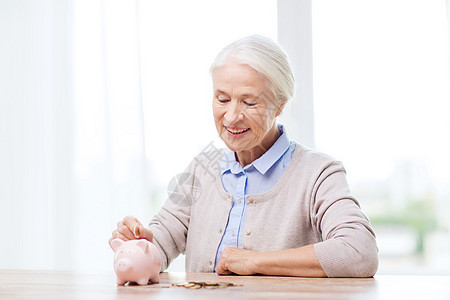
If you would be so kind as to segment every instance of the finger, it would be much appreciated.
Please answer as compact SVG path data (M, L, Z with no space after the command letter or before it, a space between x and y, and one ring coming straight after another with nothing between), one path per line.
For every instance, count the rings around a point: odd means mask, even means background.
M150 230L141 225L142 226L137 227L137 228L139 232L139 238L142 238L147 240L153 243L153 232Z
M223 270L223 268L221 271L217 271L217 274L220 275L231 275L235 273L232 272L227 270Z
M122 224L129 228L130 231L133 232L135 227L140 226L142 226L142 223L136 218L132 216L127 216L122 220Z
M129 239L134 239L138 238L135 234L135 230L138 226L142 225L140 221L136 218L132 216L126 216L118 225L119 232L123 235L125 236Z
M227 269L226 268L224 263L219 261L216 268L216 273L219 275L230 275L233 273Z
M132 235L130 239L130 235L125 235L119 232L118 231L117 238L124 240L125 241L126 241L134 239L134 235L133 237Z
M118 233L117 234L117 229L113 230L111 234L112 238L116 238Z
M121 239L125 241L128 241L129 239L122 235L118 233L114 233L110 238L108 241L109 244L111 244L111 241L117 239Z
M125 241L129 240L131 239L126 236L122 234L117 230L119 229L117 229L112 232L112 237L111 235L110 241L114 239L118 239L117 238L121 239Z
M121 238L121 237L122 236L125 241L126 240L134 239L134 236L127 226L123 223L123 220L117 223L117 227L113 232L113 237L117 238ZM120 237L119 235L119 234L121 235Z
M128 227L124 225L122 225L117 228L117 238L120 238L124 240L128 240L135 239L134 233Z
M221 256L218 262L217 263L216 269L216 273L220 275L225 275L229 274L230 271L228 269L226 265L227 256L226 253L226 248L225 248L221 255Z

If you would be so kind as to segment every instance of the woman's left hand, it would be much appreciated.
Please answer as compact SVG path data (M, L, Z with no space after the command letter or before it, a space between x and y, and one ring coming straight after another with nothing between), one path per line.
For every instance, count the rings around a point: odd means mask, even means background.
M257 254L257 252L236 247L226 247L223 252L220 259L216 267L217 274L222 275L229 275L233 273L241 275L252 275L256 273L254 270L255 269L255 265L254 261Z

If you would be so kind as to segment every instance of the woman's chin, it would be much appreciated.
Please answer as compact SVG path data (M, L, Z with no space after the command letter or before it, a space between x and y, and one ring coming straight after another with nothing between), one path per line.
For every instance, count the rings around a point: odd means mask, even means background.
M249 149L249 146L252 142L251 138L250 140L250 135L231 136L231 134L227 131L222 133L221 138L224 142L227 147L228 148L233 151L237 152L242 151Z
M224 140L225 144L229 150L237 152L241 151L241 148L239 146L235 145L232 143L230 143L226 141L225 142Z
M232 151L238 152L243 150L243 149L242 145L241 145L235 141L231 141L224 139L223 140L228 149L230 149Z

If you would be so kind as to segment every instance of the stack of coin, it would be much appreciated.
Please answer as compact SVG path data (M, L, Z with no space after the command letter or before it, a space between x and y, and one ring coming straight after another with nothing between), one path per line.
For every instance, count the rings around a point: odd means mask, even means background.
M201 288L210 289L227 288L233 286L242 286L241 284L237 284L226 282L204 282L188 281L190 282L178 283L172 283L172 286L179 287L184 287L190 289L199 289Z

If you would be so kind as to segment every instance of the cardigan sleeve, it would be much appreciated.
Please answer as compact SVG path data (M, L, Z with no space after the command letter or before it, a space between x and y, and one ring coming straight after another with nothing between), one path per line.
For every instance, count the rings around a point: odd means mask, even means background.
M195 178L192 168L193 162L184 172L176 176L176 184L172 189L168 198L160 210L149 223L149 229L153 232L154 238L154 243L160 253L161 259L161 271L164 271L170 264L180 253L184 254L186 249L186 243L189 226L191 207L194 200L194 190L196 185Z
M185 252L187 232L189 221L189 208L185 207L178 207L173 209L174 204L168 199L161 209L152 219L149 224L149 228L152 232L154 236L153 238L153 242L159 251L161 258L161 271L164 271L179 254Z
M340 162L332 162L323 169L317 179L312 196L312 220L321 236L323 241L314 245L315 252L321 265L328 277L372 277L378 269L378 251L374 232L368 219L361 210L358 202L351 194L346 178L344 168Z

